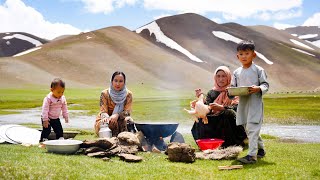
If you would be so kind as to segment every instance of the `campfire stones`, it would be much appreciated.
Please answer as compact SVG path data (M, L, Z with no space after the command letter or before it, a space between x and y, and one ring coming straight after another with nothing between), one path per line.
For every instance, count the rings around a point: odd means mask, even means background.
M143 151L148 151L148 148L149 146L145 138L143 133L141 132L143 131L138 131L136 134L137 139L138 137L139 143L139 149L141 149Z
M79 151L88 156L93 157L101 158L105 158L121 154L135 154L139 151L138 145L140 145L139 140L136 136L135 134L128 132L123 132L118 135L118 137L106 138L101 138L97 140L85 140L81 146L82 149ZM131 156L125 156L128 162L135 162L142 161L139 158Z
M85 148L84 154L86 154L86 155L90 153L101 152L99 151L104 151L104 149L97 147L90 147L86 149Z
M135 155L129 154L121 154L117 155L119 156L121 160L123 160L127 162L139 162L143 160L143 158Z
M101 157L106 157L107 155L107 153L103 151L98 151L100 152L88 153L87 156L92 157L96 157L100 158Z
M119 145L120 149L121 147L120 153L132 154L136 154L138 151L138 146L136 145L127 146L125 145Z
M101 138L97 140L85 140L81 146L81 148L98 147L104 149L108 149L112 148L112 146L116 145L118 141L117 138Z
M106 152L106 156L109 157L114 156L120 153L121 151L121 147L120 146L116 146L113 148L109 149L104 152Z
M174 142L173 143L169 143L168 146L166 153L168 155L168 159L171 161L176 162L182 162L191 163L195 161L195 149L190 146L190 145L184 143L180 143Z
M140 144L139 140L136 135L130 132L121 132L117 137L122 145L138 145Z

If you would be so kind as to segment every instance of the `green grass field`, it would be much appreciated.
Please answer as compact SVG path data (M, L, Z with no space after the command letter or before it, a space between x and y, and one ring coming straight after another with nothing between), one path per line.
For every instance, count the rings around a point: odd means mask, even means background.
M145 153L141 152L137 154L145 159L139 163L127 163L122 161L117 157L113 157L110 162L105 162L100 159L87 157L83 155L62 155L47 153L46 150L36 147L26 147L18 145L0 144L0 179L320 179L320 158L318 158L320 144L303 144L283 142L276 138L268 136L264 136L267 152L266 157L260 160L255 164L251 165L245 165L243 169L226 171L219 171L217 166L240 164L234 160L197 160L193 164L177 163L171 162L166 159L167 155L154 153ZM75 139L94 139L95 137L89 133L89 135L80 135ZM190 135L185 136L187 142L196 148L196 146ZM240 154L245 155L247 150Z
M267 156L253 165L245 165L244 169L228 171L219 171L218 166L224 165L239 164L233 160L198 160L193 164L174 163L167 160L165 154L141 153L137 154L144 158L144 162L136 163L127 163L122 161L117 157L113 157L111 162L105 162L101 160L80 155L60 155L48 153L43 149L36 147L26 147L18 145L0 144L0 179L320 179L320 172L319 143L309 143L285 142L275 137L264 135ZM192 122L191 117L182 108L189 108L189 102L193 97L193 93L170 92L150 90L143 92L136 89L134 93L133 115L134 120L151 120L155 121L168 120L174 120L181 123ZM265 109L265 122L285 124L320 124L320 93L308 94L269 94L264 97ZM14 110L41 107L44 96L48 93L48 89L0 89L0 114L17 113L6 109ZM88 116L99 112L99 98L101 89L67 89L65 94L70 105L75 104L79 106L68 106L71 109L88 110ZM92 131L81 130L81 134L75 138L80 140L95 139ZM190 135L184 135L186 142L196 148L196 144ZM38 125L24 124L30 127L38 128ZM241 156L247 154L245 149Z

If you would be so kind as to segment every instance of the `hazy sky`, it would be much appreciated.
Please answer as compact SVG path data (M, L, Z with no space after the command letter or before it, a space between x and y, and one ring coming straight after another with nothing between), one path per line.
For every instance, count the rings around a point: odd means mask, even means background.
M112 26L123 26L131 30L134 30L160 17L178 14L188 12L193 12L204 16L218 23L235 22L244 25L266 25L281 28L293 26L305 25L309 26L313 25L320 26L320 6L318 0L0 0L0 32L27 32L43 38L51 39L64 34L76 34L82 31L89 31Z

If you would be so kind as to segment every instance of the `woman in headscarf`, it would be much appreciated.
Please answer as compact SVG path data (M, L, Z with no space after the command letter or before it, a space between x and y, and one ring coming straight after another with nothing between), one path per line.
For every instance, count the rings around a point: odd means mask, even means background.
M126 117L129 116L132 110L132 92L126 88L126 75L122 72L117 71L113 73L111 78L110 87L106 89L101 92L100 101L100 111L96 119L95 126L95 131L97 135L99 133L101 121L105 123L105 122L109 124L109 128L110 128L112 132L112 136L117 136L121 132L128 131L127 126Z
M231 99L228 97L227 88L230 87L231 79L231 73L228 67L224 66L219 66L216 70L213 77L214 83L214 87L207 94L206 98L204 99L204 103L208 105L210 111L207 116L208 120L208 124L204 124L201 118L198 122L195 122L192 128L192 134L195 140L199 139L212 138L217 138L225 140L221 147L226 147L234 145L244 145L243 141L247 137L243 126L236 126L236 113L238 102L238 97ZM201 93L198 89L196 94L197 98Z

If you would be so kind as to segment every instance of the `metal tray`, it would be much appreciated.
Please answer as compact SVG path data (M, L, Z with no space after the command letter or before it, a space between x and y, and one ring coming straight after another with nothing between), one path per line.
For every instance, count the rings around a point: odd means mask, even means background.
M249 87L251 86L244 86L242 87L231 87L227 89L229 94L229 95L234 96L239 96L248 95L249 93Z

